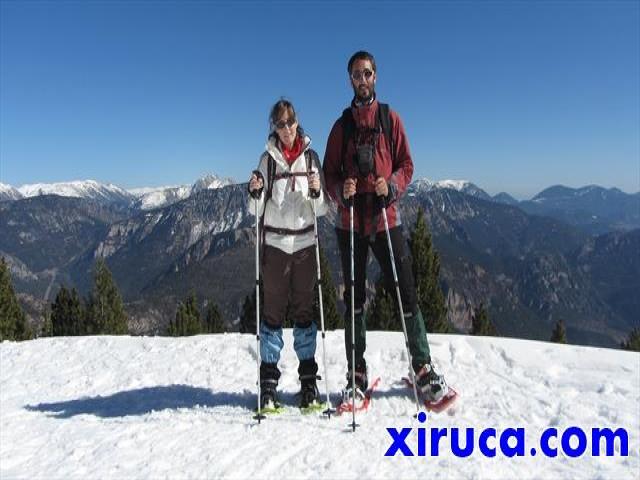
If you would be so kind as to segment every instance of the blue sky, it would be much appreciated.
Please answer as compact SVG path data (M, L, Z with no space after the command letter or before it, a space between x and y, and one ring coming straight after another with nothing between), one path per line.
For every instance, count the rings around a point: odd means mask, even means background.
M636 1L582 1L325 2L5 1L0 2L0 182L13 184L91 179L129 187L188 184L209 171L244 181L257 162L268 133L268 109L282 95L292 100L321 157L330 128L352 96L346 71L347 58L359 48L373 52L378 64L377 95L400 113L406 126L415 165L414 178L468 179L493 194L502 190L524 199L553 184L581 186L593 183L630 192L640 191L640 3Z

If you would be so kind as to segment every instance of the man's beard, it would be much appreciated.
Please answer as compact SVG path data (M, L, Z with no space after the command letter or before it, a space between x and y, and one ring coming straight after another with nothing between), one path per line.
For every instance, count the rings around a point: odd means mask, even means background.
M375 85L371 85L363 89L367 93L361 93L361 89L354 87L354 93L356 98L358 102L366 104L370 102L375 95Z

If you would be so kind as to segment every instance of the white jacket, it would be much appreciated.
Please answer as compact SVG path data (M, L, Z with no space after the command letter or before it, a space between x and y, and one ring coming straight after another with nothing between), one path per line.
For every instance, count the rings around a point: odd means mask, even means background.
M293 230L300 230L313 225L314 221L313 208L313 200L309 195L308 181L306 176L295 176L282 179L276 179L273 183L271 198L267 202L265 208L264 199L269 187L268 165L269 155L275 160L275 174L302 172L307 172L307 163L304 152L310 149L311 139L305 135L303 151L290 167L277 145L276 138L270 137L265 147L266 151L261 155L258 170L262 173L265 184L261 195L257 201L258 215L264 211L264 226ZM301 234L282 234L266 231L265 237L265 243L290 254L315 244L314 231ZM315 200L317 217L322 216L327 212L327 207L322 169L318 163L312 166L312 173L320 173L321 187L320 197ZM249 200L249 211L255 216L256 202L250 195Z

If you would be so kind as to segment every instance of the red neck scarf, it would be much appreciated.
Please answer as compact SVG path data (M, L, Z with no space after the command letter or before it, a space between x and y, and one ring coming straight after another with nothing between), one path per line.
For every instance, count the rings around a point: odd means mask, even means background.
M295 160L299 157L302 151L303 147L303 142L301 136L297 135L295 140L290 150L284 143L280 142L281 150L285 159L286 159L287 163L291 166Z

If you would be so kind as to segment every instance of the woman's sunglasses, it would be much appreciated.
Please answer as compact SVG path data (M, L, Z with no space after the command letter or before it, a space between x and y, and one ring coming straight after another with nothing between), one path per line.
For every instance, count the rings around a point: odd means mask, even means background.
M283 121L281 120L277 122L274 124L277 129L283 129L286 127L285 126L290 128L291 127L296 124L296 120L290 117L287 121Z

